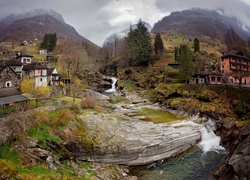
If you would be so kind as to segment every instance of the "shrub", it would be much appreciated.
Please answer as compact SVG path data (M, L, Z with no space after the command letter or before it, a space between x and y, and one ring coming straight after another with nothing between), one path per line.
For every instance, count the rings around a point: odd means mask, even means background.
M56 127L60 126L64 126L65 125L70 121L72 117L70 111L67 109L63 109L59 110L51 111L49 114L50 123L52 126L56 126Z
M7 179L13 179L11 178L15 179L17 176L17 171L15 167L15 164L12 162L8 160L6 160L0 159L0 178Z
M99 107L97 103L93 98L87 97L83 99L81 103L81 108L86 109L93 109L99 111L103 110L102 109L100 106Z
M75 114L79 114L80 112L80 108L78 104L74 103L72 103L69 109L75 113Z
M247 114L247 110L248 106L247 108L247 103L243 102L244 101L239 101L237 105L235 106L235 110L236 114L240 117L242 117Z
M12 113L12 114L8 116L6 123L5 121L5 126L6 126L8 130L9 128L9 132L8 136L3 139L4 142L7 142L16 139L20 134L25 132L27 131L35 125L34 120L36 116L35 112L33 111L27 111L25 112L20 112Z

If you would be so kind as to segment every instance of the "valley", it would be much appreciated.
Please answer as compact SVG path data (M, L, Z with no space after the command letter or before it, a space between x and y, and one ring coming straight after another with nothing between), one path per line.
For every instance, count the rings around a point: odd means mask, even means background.
M174 12L156 23L150 32L150 25L141 20L131 28L121 31L125 36L112 35L106 39L103 47L98 46L78 33L73 27L66 23L61 15L53 10L49 11L40 10L35 13L8 16L0 21L0 127L0 168L0 179L101 179L105 180L116 179L130 180L143 179L186 179L234 179L249 179L249 170L250 87L250 47L240 25L236 26L235 19L223 16L217 12L193 8L179 12ZM197 17L202 14L202 18L197 21ZM228 26L235 24L234 29ZM53 42L55 47L51 48Z

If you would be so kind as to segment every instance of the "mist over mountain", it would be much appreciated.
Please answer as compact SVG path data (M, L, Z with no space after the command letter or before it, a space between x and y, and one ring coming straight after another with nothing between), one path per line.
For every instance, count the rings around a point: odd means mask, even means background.
M116 38L121 39L125 37L129 33L130 29L130 27L127 28L119 32L113 34L107 38L106 38L104 42L103 47L108 46L108 44L112 44L115 40ZM145 22L143 22L145 26L148 30L150 32L152 28L152 27L149 23ZM132 29L135 29L137 26L137 24L133 24L132 26L131 24Z
M87 39L78 34L78 32L71 26L64 21L63 16L56 12L52 10L47 10L39 9L37 10L20 14L13 14L6 17L0 20L0 41L21 41L36 38L43 38L45 33L56 33L58 38L78 40L83 40L88 41Z
M228 29L232 27L242 38L246 39L250 37L250 27L244 25L235 17L224 16L222 9L220 12L213 10L208 10L196 8L187 10L174 12L173 12L168 16L166 16L156 23L154 25L152 29L153 33L165 31L171 31L175 33L179 33L190 36L201 37L207 36L215 39L224 40L224 36Z

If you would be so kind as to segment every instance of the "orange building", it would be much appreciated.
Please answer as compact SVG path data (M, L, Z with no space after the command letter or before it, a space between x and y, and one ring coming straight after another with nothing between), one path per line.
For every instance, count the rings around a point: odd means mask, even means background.
M241 78L241 84L250 85L250 59L244 55L241 51L237 51L233 50L232 51L226 52L220 59L220 66L221 72L223 76L223 80L227 81L226 82L226 83L235 84L239 84Z

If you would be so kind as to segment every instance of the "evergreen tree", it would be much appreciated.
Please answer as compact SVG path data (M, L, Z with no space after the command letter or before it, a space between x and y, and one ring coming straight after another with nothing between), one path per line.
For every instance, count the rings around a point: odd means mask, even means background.
M146 28L144 23L140 20L139 20L137 24L137 26L134 30L131 26L130 28L130 32L128 34L127 40L129 48L129 57L130 61L129 65L133 65L140 66L140 65L145 66L149 64L151 62L152 58L152 54L153 50L151 44L151 40L150 35L147 28Z
M164 47L162 39L160 35L160 33L157 33L155 37L154 46L154 50L156 54L157 57L159 58L162 54L164 51Z
M46 49L51 52L56 47L57 39L56 33L52 34L45 34L43 41L40 46L40 48L45 49Z
M192 76L194 72L194 69L193 56L192 52L187 45L181 45L179 49L179 51L178 62L180 63L179 70L179 77L181 80L185 80L186 82L191 79Z
M174 52L174 58L175 62L178 62L179 51L179 47L175 47Z
M196 37L194 40L194 53L199 52L200 52L200 46L199 41Z

